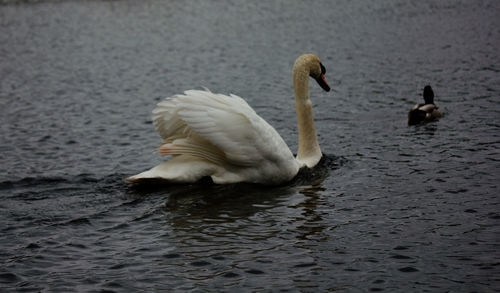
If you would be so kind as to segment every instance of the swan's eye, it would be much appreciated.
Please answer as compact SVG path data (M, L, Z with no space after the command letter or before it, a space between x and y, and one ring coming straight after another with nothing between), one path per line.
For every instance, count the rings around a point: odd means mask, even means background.
M322 74L325 74L326 73L326 69L322 63L320 63L321 71Z

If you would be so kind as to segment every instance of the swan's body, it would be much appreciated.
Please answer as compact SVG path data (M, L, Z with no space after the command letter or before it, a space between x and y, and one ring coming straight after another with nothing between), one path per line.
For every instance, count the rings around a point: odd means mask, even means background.
M157 131L164 140L159 149L159 154L172 156L172 158L149 170L125 179L130 182L139 182L149 179L162 179L173 182L195 182L204 177L210 176L214 182L219 184L245 182L268 184L279 184L293 179L302 167L315 167L322 155L317 141L312 112L312 105L309 99L308 77L313 76L325 90L330 90L324 79L324 68L317 56L306 54L299 57L294 66L293 77L299 133L299 151L296 159L278 132L263 119L241 98L235 95L228 96L214 93L207 90L190 90L181 95L170 97L159 103L153 111L153 122Z
M434 103L434 93L428 84L424 89L423 95L425 103L421 104L417 104L409 111L408 116L408 125L414 125L428 122L436 120L442 117L442 113L439 109Z

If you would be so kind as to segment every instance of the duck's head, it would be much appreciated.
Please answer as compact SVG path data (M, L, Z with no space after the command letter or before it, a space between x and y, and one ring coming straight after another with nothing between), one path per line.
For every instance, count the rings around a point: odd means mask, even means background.
M426 104L433 104L434 102L434 93L430 85L428 85L424 87L423 96L425 103Z

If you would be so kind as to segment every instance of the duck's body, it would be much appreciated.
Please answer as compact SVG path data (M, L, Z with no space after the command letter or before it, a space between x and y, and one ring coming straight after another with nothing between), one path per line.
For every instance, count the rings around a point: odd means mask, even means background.
M434 103L434 94L431 87L428 84L424 89L423 95L425 103L417 104L409 111L408 116L408 125L414 125L434 121L442 117L443 115L439 109Z
M435 104L417 104L409 111L408 116L408 125L414 125L434 121L442 117L442 113Z
M293 77L299 129L299 151L296 159L276 130L263 119L240 97L233 95L228 96L214 93L207 90L190 90L160 102L153 112L153 122L157 131L164 140L159 149L159 154L172 156L172 158L149 170L125 179L130 182L140 182L150 179L161 179L173 182L195 182L204 177L211 177L214 182L219 184L245 182L268 184L278 184L292 180L302 167L314 167L322 157L317 140L312 113L312 107L309 99L308 76L314 77L326 91L330 89L324 80L324 69L316 55L306 54L299 57L295 63Z

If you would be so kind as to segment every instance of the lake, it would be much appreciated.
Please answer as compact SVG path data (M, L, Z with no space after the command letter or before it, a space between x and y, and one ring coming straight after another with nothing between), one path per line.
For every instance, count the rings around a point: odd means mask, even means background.
M0 6L0 254L0 292L280 292L500 292L500 53L500 2L492 0L476 1L344 1L254 1L232 0L210 1L32 1L2 0ZM304 52L320 56L332 91L327 93L311 81L311 97L323 158L314 170L303 171L290 184L274 187L244 184L214 185L208 179L196 184L139 186L124 182L124 178L152 167L164 160L156 151L161 141L152 124L151 111L162 98L207 86L212 92L240 95L280 133L293 152L297 151L297 132L291 73L294 60ZM434 88L436 103L445 114L439 121L417 126L407 126L407 111L422 100L422 89L429 84Z

